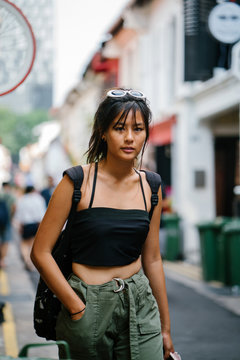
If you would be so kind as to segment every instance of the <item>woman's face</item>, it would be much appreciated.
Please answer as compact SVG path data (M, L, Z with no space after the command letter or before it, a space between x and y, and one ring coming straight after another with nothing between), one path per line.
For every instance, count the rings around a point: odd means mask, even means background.
M111 124L108 129L104 134L105 139L107 143L107 157L111 156L112 157L118 158L118 160L134 161L140 152L143 146L146 139L146 130L144 122L140 111L136 111L136 117L133 116L133 112L130 111L125 122L125 118L119 122L118 121L121 115L121 114L115 118Z

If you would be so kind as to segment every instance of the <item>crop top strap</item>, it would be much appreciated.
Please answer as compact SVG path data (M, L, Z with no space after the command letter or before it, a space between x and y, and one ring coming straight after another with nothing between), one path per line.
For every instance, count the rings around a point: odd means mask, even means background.
M147 206L146 199L143 186L142 179L140 172L135 169L134 168L135 172L139 175L140 180L140 184L143 197L145 208L146 212L147 210Z
M89 206L89 208L91 208L93 203L95 192L96 184L97 176L98 168L98 164L96 161L95 166L94 176L93 183L92 192L90 201Z

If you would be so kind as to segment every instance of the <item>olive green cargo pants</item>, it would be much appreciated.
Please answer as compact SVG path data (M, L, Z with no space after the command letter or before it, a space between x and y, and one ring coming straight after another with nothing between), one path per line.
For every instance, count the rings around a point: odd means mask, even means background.
M150 287L148 280L142 271L125 280L119 279L114 279L110 282L99 285L88 285L79 279L76 275L72 274L68 281L71 286L86 305L86 309L81 319L77 320L71 320L68 312L63 306L58 317L56 326L57 340L63 340L67 341L70 347L71 355L71 359L82 360L89 360L93 359L100 360L163 360L162 340L160 318L157 304ZM64 352L60 348L59 353L60 358L64 360Z

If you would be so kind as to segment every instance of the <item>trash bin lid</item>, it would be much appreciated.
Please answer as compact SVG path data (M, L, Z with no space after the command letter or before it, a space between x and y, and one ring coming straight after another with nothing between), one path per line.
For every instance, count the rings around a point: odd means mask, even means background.
M210 221L208 221L197 224L197 228L200 230L213 229L221 229L223 226L233 220L229 217L216 217L214 220Z
M220 228L222 227L226 224L232 221L232 218L230 217L225 217L221 216L223 217L216 217L216 218L214 222L214 227L216 228Z
M224 233L239 233L240 235L240 219L236 219L225 225L223 229Z

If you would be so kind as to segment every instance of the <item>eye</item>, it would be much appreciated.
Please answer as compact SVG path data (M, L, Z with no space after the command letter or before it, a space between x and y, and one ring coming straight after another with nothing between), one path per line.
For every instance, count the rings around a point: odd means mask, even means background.
M123 131L124 129L124 127L122 126L116 126L113 128L117 131Z
M133 129L137 132L140 132L144 130L143 127L136 127Z

